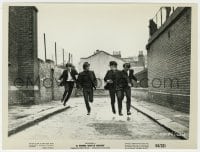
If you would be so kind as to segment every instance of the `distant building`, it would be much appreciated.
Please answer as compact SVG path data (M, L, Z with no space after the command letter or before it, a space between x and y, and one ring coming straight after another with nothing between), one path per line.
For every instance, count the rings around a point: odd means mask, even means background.
M119 58L121 58L121 52L119 51L113 51L113 56Z
M134 69L134 73L137 73L145 69L145 68L147 64L147 56L143 55L143 51L139 51L139 55L137 56L129 57L125 58L121 58L125 61L123 62L129 62L131 65L132 69Z
M168 16L165 22L161 22L161 26L157 30L150 27L150 37L148 41L147 48L148 64L148 80L149 96L151 100L159 104L167 106L180 111L189 112L190 102L190 69L191 47L191 7L178 7Z

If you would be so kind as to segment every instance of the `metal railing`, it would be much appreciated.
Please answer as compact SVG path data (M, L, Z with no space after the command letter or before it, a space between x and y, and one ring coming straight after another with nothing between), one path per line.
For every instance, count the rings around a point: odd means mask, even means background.
M172 13L174 12L177 7L161 7L156 13L154 17L152 19L157 26L157 29L161 27Z

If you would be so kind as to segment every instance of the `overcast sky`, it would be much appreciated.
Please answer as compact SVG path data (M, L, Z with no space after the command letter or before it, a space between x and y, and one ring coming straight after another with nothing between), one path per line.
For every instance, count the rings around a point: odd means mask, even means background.
M112 54L113 51L121 51L122 57L126 57L138 55L138 51L142 49L146 55L145 44L146 46L149 36L149 32L148 27L149 19L153 17L160 7L159 5L129 4L63 4L43 5L41 4L36 6L38 9L38 55L39 58L44 59L44 46L43 33L46 33L47 51L47 58L54 59L54 42L57 42L58 59L58 63L62 63L62 48L65 48L65 53L70 52L73 54L73 61L76 66L81 57L86 57L92 55L94 51L98 49L106 51Z

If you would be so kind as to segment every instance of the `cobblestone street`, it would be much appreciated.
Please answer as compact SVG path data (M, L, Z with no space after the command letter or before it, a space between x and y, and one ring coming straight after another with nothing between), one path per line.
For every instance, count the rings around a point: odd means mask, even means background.
M9 137L11 139L39 140L43 139L48 140L48 139L52 140L77 139L83 140L114 139L119 140L142 139L146 140L151 139L177 139L177 137L171 135L167 130L156 123L150 119L146 116L132 108L132 114L129 118L126 114L125 101L123 107L123 116L115 115L111 113L110 99L108 97L96 98L94 99L94 103L90 104L92 108L91 115L86 115L86 110L83 98L72 98L68 103L70 108L43 121L35 125ZM61 105L60 100L57 104Z

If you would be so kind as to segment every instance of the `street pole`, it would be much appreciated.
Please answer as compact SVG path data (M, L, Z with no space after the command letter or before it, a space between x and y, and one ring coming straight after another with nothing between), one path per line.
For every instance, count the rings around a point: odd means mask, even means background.
M56 41L55 44L55 62L57 66L57 54L56 45Z
M71 53L71 62L73 65L73 55Z
M162 25L162 6L161 8L161 27Z
M45 62L47 58L46 55L46 41L45 32L44 35L44 44L45 56Z
M69 56L68 61L70 64L70 52L68 58Z
M63 50L63 67L64 65L64 48Z

